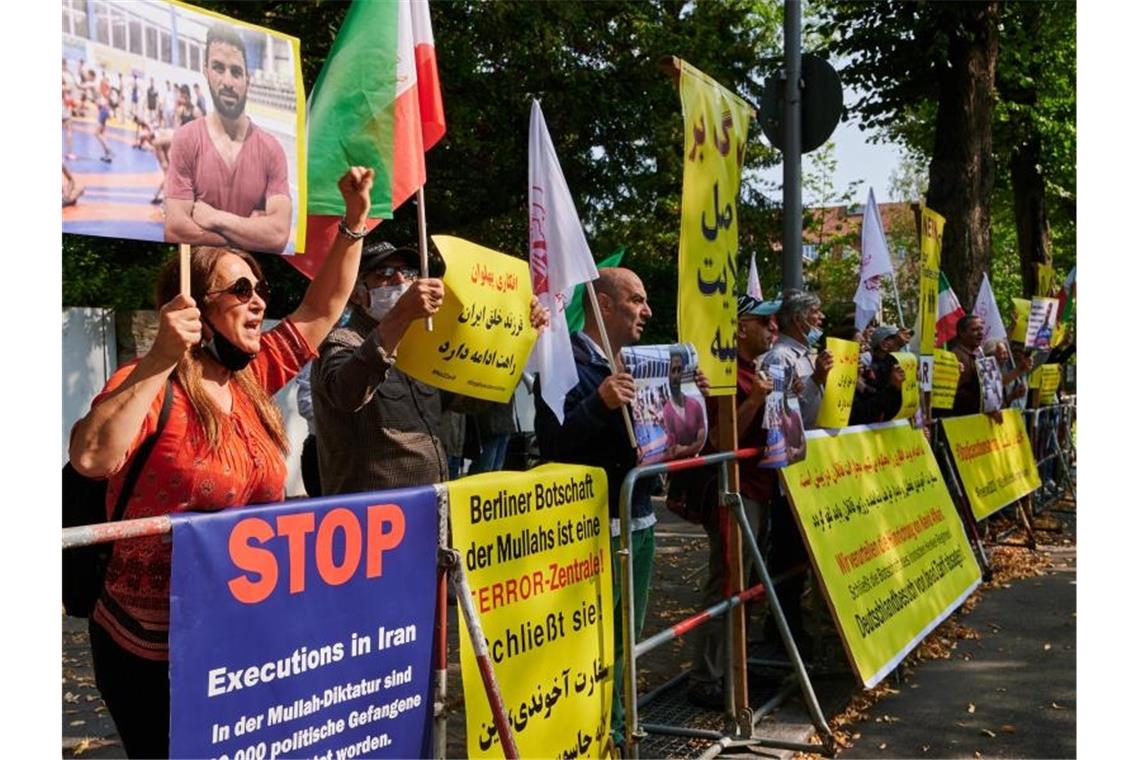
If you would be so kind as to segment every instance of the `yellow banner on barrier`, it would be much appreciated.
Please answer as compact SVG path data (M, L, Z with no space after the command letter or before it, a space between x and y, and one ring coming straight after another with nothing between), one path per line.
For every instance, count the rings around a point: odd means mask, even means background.
M929 631L951 613L980 582L980 571L969 546L962 524L925 436L902 421L873 426L857 426L833 435L821 430L809 432L807 459L780 471L794 513L853 669L867 689L881 681Z
M833 356L834 364L828 375L816 423L819 428L842 428L848 425L858 377L860 346L857 342L828 337L826 341L826 348Z
M1041 482L1022 416L1018 410L1004 409L998 422L986 414L947 418L941 420L957 471L963 484L975 519L980 520L1040 487Z
M613 608L607 479L603 469L550 463L527 472L495 472L456 480L447 485L454 546L460 551L507 712L522 757L600 757L608 737L613 691ZM460 654L465 696L468 757L502 757L502 750L465 622L461 616Z
M463 395L502 403L511 399L537 335L530 322L531 281L527 262L455 237L437 235L432 238L448 266L442 279L446 290L443 304L433 319L433 331L428 333L422 319L409 326L400 344L395 366L407 374L427 384Z
M933 354L935 337L935 325L937 320L939 275L943 232L945 220L940 214L924 206L921 211L920 246L922 265L920 272L919 326L920 336L920 355L929 356Z
M730 396L736 393L736 294L738 235L737 199L751 113L749 104L691 65L682 60L680 84L684 130L684 161L679 252L677 308L678 342L694 344L698 353L698 364L710 382L710 396Z
M932 409L952 409L960 374L959 360L953 352L935 348L934 354L933 385L931 403Z
M907 352L892 352L892 355L904 370L904 378L901 390L901 402L900 409L892 419L897 420L913 417L919 406L919 389L917 375L918 359L914 354Z

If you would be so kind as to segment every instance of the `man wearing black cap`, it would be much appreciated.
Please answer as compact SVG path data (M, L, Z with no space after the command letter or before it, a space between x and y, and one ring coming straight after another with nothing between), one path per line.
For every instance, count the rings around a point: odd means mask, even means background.
M762 425L766 400L773 387L771 378L757 372L759 361L775 342L778 332L775 316L781 305L780 300L762 301L747 295L738 297L737 344L737 427L739 448L764 447L767 435ZM694 660L687 697L691 702L708 709L719 710L725 707L723 681L727 656L722 622L716 621L700 627L695 635ZM730 515L726 510L712 508L705 512L714 516L704 526L709 542L708 576L703 589L701 607L706 608L722 600L729 592L726 583L729 576L728 556L725 551ZM767 531L768 507L773 491L774 471L743 464L740 468L740 490L746 516L757 538L757 544L763 548ZM694 481L702 477L700 488L707 504L716 502L715 470L695 470L690 477ZM751 553L745 552L743 562L745 586L753 586Z
M884 325L875 329L870 340L872 355L871 374L866 405L869 418L858 422L879 422L893 419L901 407L902 398L901 389L905 376L904 371L892 354L902 349L905 344L900 328L893 325Z
M439 483L448 480L447 456L440 439L443 398L440 390L413 379L394 367L397 348L407 328L416 320L436 314L444 298L443 281L421 276L416 251L397 248L386 242L374 242L365 247L355 288L350 298L352 308L346 325L333 330L322 344L312 370L312 395L322 490L329 495Z

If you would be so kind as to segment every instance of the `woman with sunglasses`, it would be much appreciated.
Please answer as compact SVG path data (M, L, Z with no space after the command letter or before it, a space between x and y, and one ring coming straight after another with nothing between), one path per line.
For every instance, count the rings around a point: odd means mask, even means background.
M256 259L244 251L206 247L194 248L190 262L191 297L179 293L179 263L176 258L161 271L157 285L160 324L153 346L143 357L116 370L86 416L72 427L70 457L74 468L87 477L109 479L107 494L108 515L116 504L128 467L143 440L155 430L169 382L173 393L168 418L136 481L123 518L132 519L190 510L213 511L284 499L286 438L282 417L270 398L315 355L315 351L339 318L352 291L360 261L364 223L369 209L373 170L353 166L338 182L347 209L336 239L297 309L269 332L260 332L269 292ZM165 757L168 753L169 714L168 639L171 550L163 536L115 542L102 593L89 624L96 681L118 730L128 756Z

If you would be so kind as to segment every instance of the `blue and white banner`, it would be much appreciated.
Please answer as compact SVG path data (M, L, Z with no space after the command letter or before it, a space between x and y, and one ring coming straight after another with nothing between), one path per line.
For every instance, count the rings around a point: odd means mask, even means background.
M436 586L437 500L433 487L418 488L289 502L204 515L174 515L170 629L171 757L271 760L281 758L427 757L432 715L430 693Z

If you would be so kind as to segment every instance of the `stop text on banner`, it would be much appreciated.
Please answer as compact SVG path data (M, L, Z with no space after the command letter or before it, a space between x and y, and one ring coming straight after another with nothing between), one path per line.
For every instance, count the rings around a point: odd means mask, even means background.
M170 650L171 712L171 757L419 757L428 751L432 715L430 695L432 634L435 621L435 553L438 537L436 494L432 486L229 510L211 515L173 515Z

